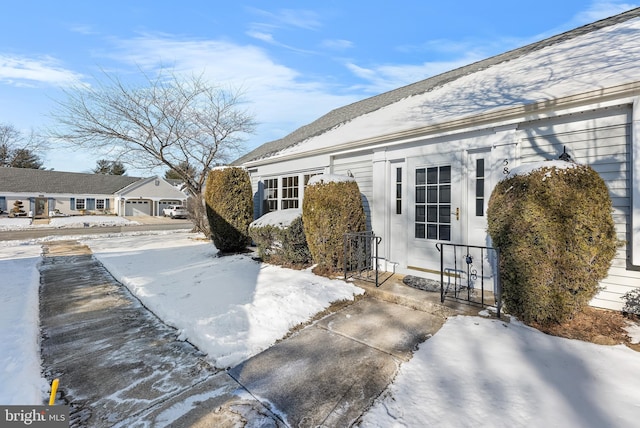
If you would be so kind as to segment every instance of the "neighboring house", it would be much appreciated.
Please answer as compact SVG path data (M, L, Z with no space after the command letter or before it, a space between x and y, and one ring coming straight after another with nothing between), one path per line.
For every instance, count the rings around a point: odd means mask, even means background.
M440 258L434 243L441 242L486 245L491 242L487 234L486 209L492 189L513 166L558 158L565 149L576 162L591 165L606 180L614 205L614 217L619 239L624 242L593 305L620 310L624 293L640 286L640 8L624 13L494 57L334 110L279 140L266 143L233 163L249 170L256 199L256 218L270 210L301 207L305 183L315 173L352 174L360 186L371 229L382 238L380 252L387 270L439 279Z
M3 212L10 211L15 201L21 200L26 214L35 218L44 218L56 215L107 214L126 216L146 215L161 216L163 207L174 204L183 204L186 200L186 195L160 177L143 178L112 175L88 174L17 168L0 168L0 208Z

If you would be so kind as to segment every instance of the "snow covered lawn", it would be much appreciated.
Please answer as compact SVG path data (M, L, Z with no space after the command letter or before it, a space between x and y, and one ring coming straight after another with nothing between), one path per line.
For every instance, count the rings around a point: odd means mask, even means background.
M47 385L40 375L40 353L39 308L38 299L39 277L38 267L41 261L41 245L13 245L11 246L0 246L0 395L0 404L11 405L42 404L42 391L46 391Z
M403 364L394 382L364 418L361 427L565 427L620 427L637 426L640 415L640 354L622 345L612 347L549 336L515 321L508 324L500 320L458 316L448 320L439 332L421 346L408 363Z
M35 228L71 228L94 227L136 225L140 223L117 216L102 216L97 215L93 216L81 216L55 217L51 218L49 224L32 224L32 219L25 217L10 218L6 216L0 216L0 231L17 230Z
M87 239L84 241L108 270L122 283L126 285L145 305L167 323L181 330L182 338L187 339L208 354L210 360L218 367L223 368L235 365L267 348L285 335L290 328L308 319L334 301L353 298L354 294L360 294L365 291L343 281L316 276L309 271L299 271L258 263L246 255L216 257L217 250L210 242L197 235L183 232L163 235L145 235Z

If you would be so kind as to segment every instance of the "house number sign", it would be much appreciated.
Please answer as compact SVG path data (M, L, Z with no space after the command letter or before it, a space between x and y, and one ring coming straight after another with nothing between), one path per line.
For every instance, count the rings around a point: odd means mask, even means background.
M504 159L503 164L503 173L504 175L508 175L510 171L508 166L509 164L509 163L508 159Z

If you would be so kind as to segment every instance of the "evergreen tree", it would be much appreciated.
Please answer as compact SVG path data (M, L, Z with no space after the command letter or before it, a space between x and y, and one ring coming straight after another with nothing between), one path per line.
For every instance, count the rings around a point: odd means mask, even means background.
M104 159L101 159L96 162L96 167L91 171L95 174L110 175L124 175L126 171L124 166L121 162L117 161L112 161Z

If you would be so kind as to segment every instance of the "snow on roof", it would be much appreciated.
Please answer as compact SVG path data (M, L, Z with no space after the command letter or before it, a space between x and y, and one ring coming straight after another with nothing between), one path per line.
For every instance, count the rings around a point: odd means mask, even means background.
M567 169L574 168L578 167L579 165L571 162L567 162L562 160L552 160L548 161L535 162L526 164L513 168L506 177L507 179L519 175L527 175L534 171L545 168Z
M333 182L346 182L355 181L354 177L332 174L319 174L312 176L309 180L308 185L312 185L320 183L321 184Z
M302 209L286 209L271 212L266 214L252 222L249 227L263 227L268 225L280 228L285 228L289 226L291 222L302 215Z
M267 157L276 157L315 150L445 123L484 113L540 102L639 81L637 71L640 67L640 8L624 13L487 60L369 99L332 111L318 120L319 124L313 130L303 127L282 139L282 144L267 143L239 160L240 163ZM359 114L358 105L378 99L377 104ZM383 95L391 95L397 92L405 97L385 102Z

